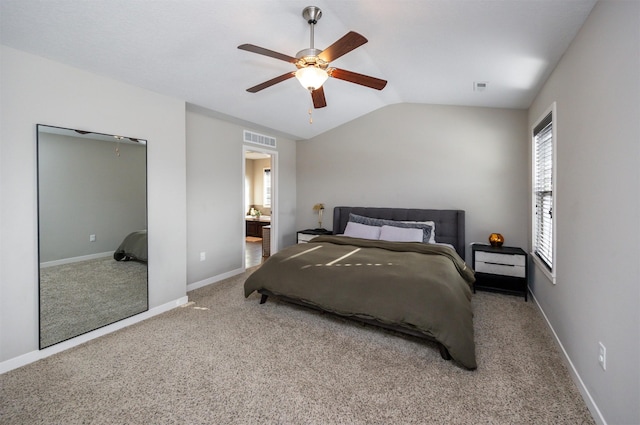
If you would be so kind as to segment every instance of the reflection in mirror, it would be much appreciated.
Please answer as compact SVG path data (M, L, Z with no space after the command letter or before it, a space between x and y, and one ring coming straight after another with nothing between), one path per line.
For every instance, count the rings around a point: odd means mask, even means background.
M146 141L137 139L37 125L38 195L40 341L41 349L148 310L146 176Z

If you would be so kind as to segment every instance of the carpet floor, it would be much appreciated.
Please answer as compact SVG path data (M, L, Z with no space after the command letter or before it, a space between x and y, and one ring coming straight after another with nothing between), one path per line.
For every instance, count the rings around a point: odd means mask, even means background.
M147 264L134 261L115 261L111 256L40 269L40 343L43 348L126 318L147 310Z
M536 306L518 297L479 292L473 298L478 369L471 372L441 358L435 345L269 299L265 305L259 305L259 295L243 298L242 285L250 271L189 293L189 304L23 367L0 375L0 424L408 424L590 424L594 422L569 373Z

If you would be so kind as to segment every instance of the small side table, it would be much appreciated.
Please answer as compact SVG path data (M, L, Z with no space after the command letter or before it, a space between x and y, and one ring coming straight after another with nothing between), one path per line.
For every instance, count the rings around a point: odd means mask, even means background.
M476 280L474 284L474 294L476 289L500 292L512 294L523 295L526 303L528 296L528 256L526 252L520 248L514 247L495 247L490 245L474 244L472 247L472 262Z
M331 235L334 233L329 230L321 228L317 228L315 229L310 229L302 230L297 232L297 243L308 243L309 241L317 236L324 235Z
M271 245L270 237L270 233L271 227L272 226L268 225L262 227L262 256L265 257L269 257L270 255L270 243Z

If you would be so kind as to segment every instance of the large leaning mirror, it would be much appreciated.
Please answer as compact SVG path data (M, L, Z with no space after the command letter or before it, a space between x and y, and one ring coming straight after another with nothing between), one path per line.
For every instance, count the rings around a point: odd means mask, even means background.
M147 211L146 140L109 135L42 125L37 125L39 268L39 344L42 349L148 310L147 245Z

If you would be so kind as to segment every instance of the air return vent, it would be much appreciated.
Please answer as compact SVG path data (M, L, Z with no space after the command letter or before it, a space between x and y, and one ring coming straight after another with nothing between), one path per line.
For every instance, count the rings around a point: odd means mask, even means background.
M272 137L256 133L246 130L245 129L243 133L244 137L244 141L247 142L260 145L269 147L274 148L276 147L276 139Z

